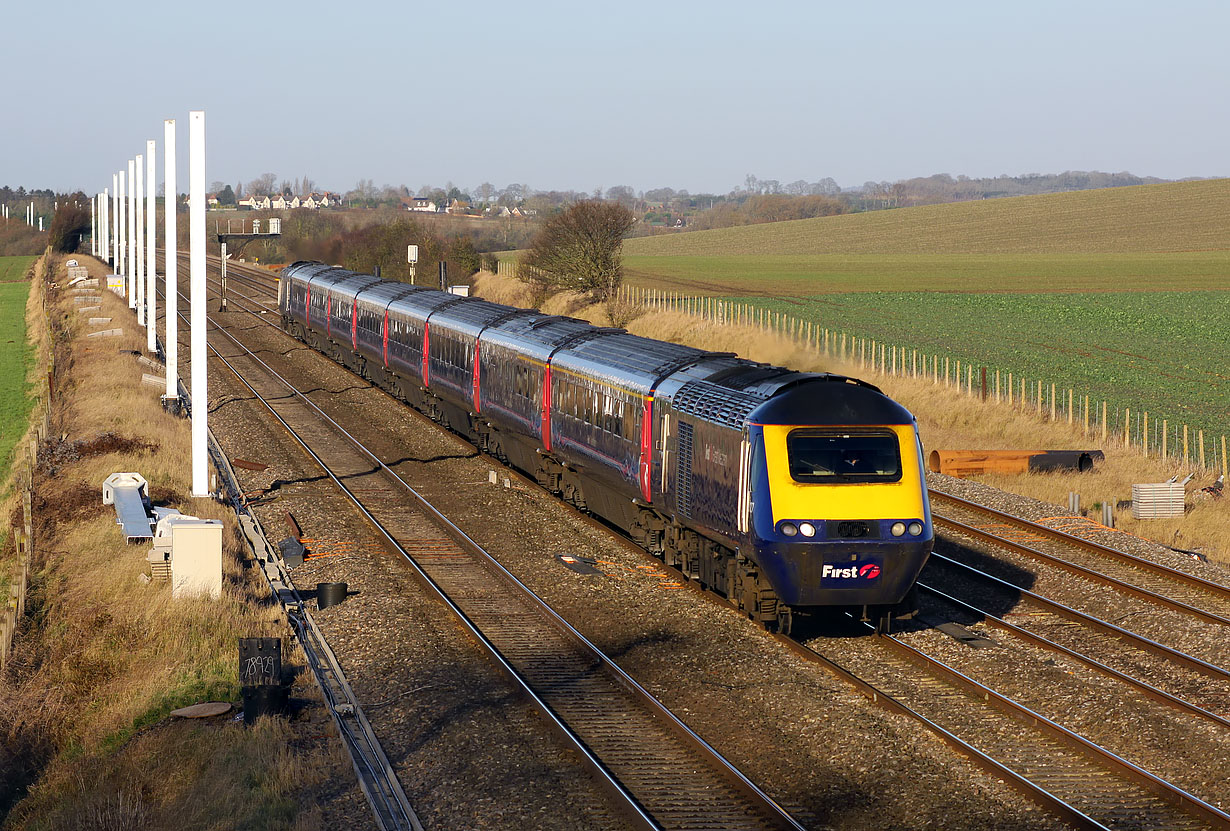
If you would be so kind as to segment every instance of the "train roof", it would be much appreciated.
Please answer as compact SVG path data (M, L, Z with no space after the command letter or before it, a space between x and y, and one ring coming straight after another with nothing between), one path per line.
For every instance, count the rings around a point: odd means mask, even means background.
M367 275L356 274L351 272L328 285L327 290L331 296L344 297L348 300L353 300L359 293L368 288L378 285L384 282L377 278Z
M660 381L672 373L700 362L713 354L697 349L620 332L615 332L583 341L560 349L552 360L553 367L599 380L644 394L650 393Z
M533 313L527 310L474 298L470 298L466 302L443 306L431 315L431 323L433 327L441 325L471 336L476 337L489 326L503 319Z
M401 297L391 302L388 307L389 315L408 318L424 323L434 311L445 305L463 303L468 299L462 297L433 290L426 290Z
M360 304L382 309L387 308L392 301L426 289L409 284L382 280L382 281L361 291L358 298Z
M894 401L872 385L839 375L811 374L805 375L782 387L750 415L751 421L760 424L787 425L852 426L913 425L916 419L906 408Z
M535 313L501 321L483 333L483 341L514 349L540 361L546 361L561 345L624 330L601 329L583 321L572 318Z

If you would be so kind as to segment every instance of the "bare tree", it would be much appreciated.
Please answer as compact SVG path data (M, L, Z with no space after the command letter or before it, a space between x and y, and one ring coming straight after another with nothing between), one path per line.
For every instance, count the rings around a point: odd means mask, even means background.
M277 182L277 176L273 173L265 173L248 184L247 190L251 195L260 196L264 196L271 195Z
M604 302L613 298L622 280L621 250L623 239L636 220L630 209L616 203L593 201L581 201L548 219L535 237L523 262L540 299L554 290L570 290L588 294L593 302Z

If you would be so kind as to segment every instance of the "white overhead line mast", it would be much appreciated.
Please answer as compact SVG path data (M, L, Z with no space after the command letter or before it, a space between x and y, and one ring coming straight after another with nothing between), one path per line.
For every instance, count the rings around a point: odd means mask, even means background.
M156 335L156 276L155 261L156 239L155 164L156 141L147 139L146 149L146 269L147 281L145 295L146 304L145 317L147 332L147 351L154 354L157 350Z
M144 175L145 169L143 153L135 156L136 175L134 193L135 206L134 221L135 227L134 244L134 257L136 265L134 273L134 295L138 326L145 326L145 305L144 301L145 281L145 233L144 220L145 206Z
M136 288L135 284L136 272L136 227L135 223L136 203L135 193L136 187L135 170L136 160L131 158L128 162L128 180L126 214L126 275L127 295L130 309L136 309Z
M112 178L112 202L110 208L110 216L112 224L111 231L111 243L109 251L112 273L118 273L118 267L117 263L119 244L119 212L118 208L119 198L118 173L113 173Z
M118 251L117 274L124 278L125 294L127 290L127 264L126 260L127 250L127 210L128 206L127 193L127 183L125 172L122 168L119 174L119 189L118 193L119 223L117 229L117 238L119 242Z
M203 497L209 495L207 459L207 414L206 307L205 172L205 111L191 111L189 115L189 148L190 312L192 429L192 496Z
M164 268L165 274L165 323L166 399L178 401L178 353L177 335L178 331L177 310L177 232L176 217L177 209L175 119L166 119L164 123L164 231L166 256Z
M91 201L90 205L91 211L91 256L97 257L97 246L96 219L96 210L98 202L97 194Z

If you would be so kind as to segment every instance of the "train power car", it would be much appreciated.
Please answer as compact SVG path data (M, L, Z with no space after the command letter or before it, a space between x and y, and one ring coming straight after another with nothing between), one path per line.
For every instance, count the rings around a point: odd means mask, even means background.
M637 543L773 630L789 632L795 614L821 607L852 607L882 623L906 599L932 548L933 532L915 418L871 384L839 375L798 372L630 334L571 319L392 282L313 262L298 262L284 268L278 294L285 330L472 441L483 450L524 471L563 499L625 530Z

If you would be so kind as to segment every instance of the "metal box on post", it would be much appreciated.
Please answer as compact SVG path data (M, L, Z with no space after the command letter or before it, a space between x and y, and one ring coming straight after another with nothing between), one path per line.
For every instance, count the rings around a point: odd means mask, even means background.
M217 520L189 520L175 523L171 529L171 547L172 597L177 598L196 596L205 596L215 599L220 598L222 583L222 522Z
M288 692L282 681L281 638L240 638L239 643L239 680L244 707L244 723L252 726L260 716L280 714L286 710Z

